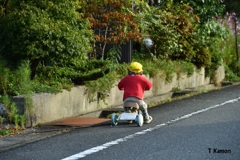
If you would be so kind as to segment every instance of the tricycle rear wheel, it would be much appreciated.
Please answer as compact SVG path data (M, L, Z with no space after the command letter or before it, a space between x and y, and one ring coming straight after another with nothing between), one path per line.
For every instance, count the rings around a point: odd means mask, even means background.
M115 113L113 113L111 117L111 124L115 126L118 124L118 115Z

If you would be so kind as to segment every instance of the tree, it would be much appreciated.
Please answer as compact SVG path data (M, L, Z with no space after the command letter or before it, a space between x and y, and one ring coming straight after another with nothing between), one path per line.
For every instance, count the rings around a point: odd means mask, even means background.
M188 0L171 0L169 1L174 1L174 3L178 3L189 4L193 9L193 13L199 16L201 24L203 24L207 22L207 21L212 19L214 17L219 16L221 15L222 17L224 13L223 12L225 8L225 6L223 2L223 0Z
M75 0L71 0L67 1L63 0L44 0L40 1L28 0L22 1L12 0L9 4L9 8L7 14L0 19L0 31L1 29L0 38L1 43L0 50L0 57L1 57L7 60L10 66L17 66L22 61L26 60L30 61L32 73L32 78L34 77L37 67L41 64L47 65L64 66L71 65L87 59L87 55L92 49L91 43L93 40L93 35L87 20L81 18L80 14L76 12L78 5Z
M169 59L178 59L190 61L194 55L193 46L192 48L193 34L196 32L197 26L198 17L191 13L191 6L183 4L179 5L173 5L172 3L168 3L168 5L160 7L152 7L145 4L139 5L139 20L141 23L140 28L144 36L145 37L149 36L153 40L154 44L151 50L152 55L156 58Z
M230 2L228 1L231 1L232 5L230 6L235 5L237 8L235 1L239 1L237 0L233 0L235 4L232 3L232 0L160 0L162 1L156 0L148 0L148 3L153 6L165 6L171 3L175 5L180 4L186 4L190 5L193 9L194 14L196 14L200 17L202 25L204 23L213 17L223 14L223 10L225 9L225 1L229 4Z
M131 12L134 12L132 8L133 8L133 1L129 0L89 0L87 1L80 1L82 7L79 11L84 13L84 17L88 19L95 34L95 39L96 41L95 46L95 50L90 57L100 59L106 59L111 58L111 55L106 53L114 46L118 46L127 42L130 40L139 41L141 40L141 34L137 23Z

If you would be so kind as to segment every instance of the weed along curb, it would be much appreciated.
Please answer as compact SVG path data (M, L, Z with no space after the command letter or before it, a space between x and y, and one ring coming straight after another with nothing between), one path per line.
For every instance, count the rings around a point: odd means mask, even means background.
M98 93L95 93L91 98L86 94L88 89L84 86L79 86L73 87L70 91L64 90L60 93L56 94L46 93L39 93L32 96L33 106L32 110L33 114L32 119L32 125L35 126L39 124L43 124L58 120L63 118L80 116L99 111L112 109L117 108L122 105L122 91L119 91L117 87L117 81L114 87L112 87L107 97L103 99L100 98ZM207 90L210 88L212 89L219 86L223 80L225 76L225 71L223 66L220 66L216 71L212 81L209 77L205 78L205 69L203 68L197 70L190 76L183 73L181 74L174 74L171 82L167 82L159 75L152 77L145 75L153 84L152 90L145 92L145 101L151 106L161 103L170 99L176 94L185 91L200 91ZM24 110L24 106L22 105L23 97L19 96L14 98L14 101L19 102L17 105L20 109L18 110ZM172 92L177 90L178 92Z

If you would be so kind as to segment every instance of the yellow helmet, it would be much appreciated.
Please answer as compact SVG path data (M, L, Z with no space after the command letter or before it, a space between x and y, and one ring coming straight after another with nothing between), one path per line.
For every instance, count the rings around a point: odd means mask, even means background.
M143 71L142 66L140 63L136 62L132 62L129 66L129 68L128 66L129 71L136 73L141 73Z

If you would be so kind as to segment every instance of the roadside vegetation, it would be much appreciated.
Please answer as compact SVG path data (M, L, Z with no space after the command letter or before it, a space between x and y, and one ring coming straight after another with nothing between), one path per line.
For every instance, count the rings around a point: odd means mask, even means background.
M117 80L127 74L127 63L122 60L122 49L130 40L133 45L131 57L133 61L138 61L144 65L144 74L148 74L153 77L160 74L167 81L171 81L173 73L186 73L190 76L196 68L206 67L207 76L211 77L220 65L224 65L226 72L226 81L239 81L240 61L236 52L238 45L236 41L239 37L238 14L233 7L240 5L237 1L224 3L220 0L194 0L189 2L185 0L166 0L149 2L140 0L67 0L44 0L40 1L28 0L23 1L11 0L0 0L0 114L0 135L11 134L26 127L26 122L33 118L31 95L39 92L57 93L65 89L69 90L76 85L85 85L90 96L97 92L103 100L108 95L109 91ZM25 95L25 109L21 115L16 105L12 100L12 96ZM145 43L147 39L152 41L153 45ZM7 122L10 125L4 126Z

